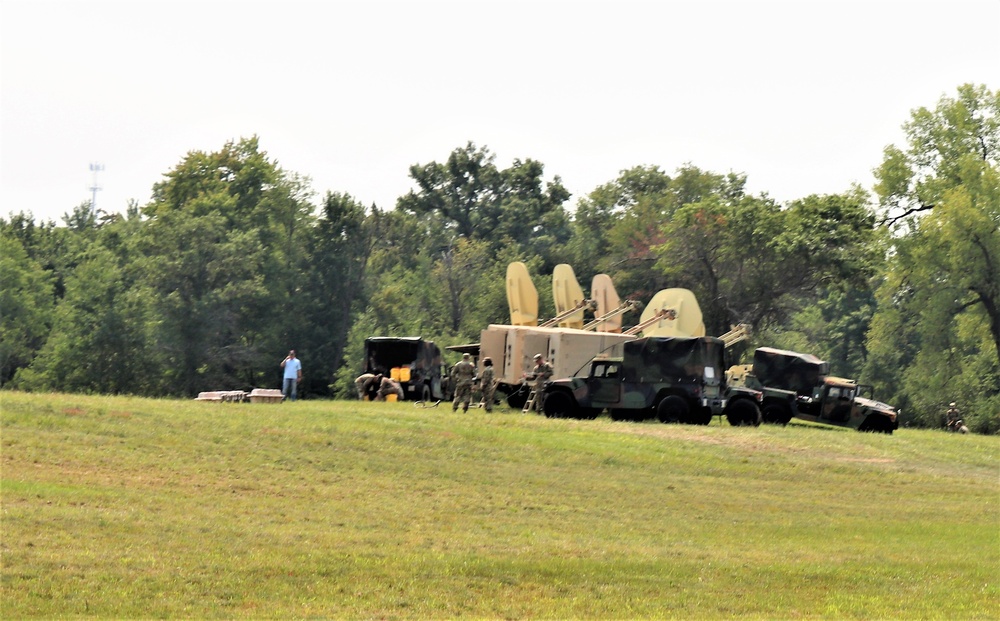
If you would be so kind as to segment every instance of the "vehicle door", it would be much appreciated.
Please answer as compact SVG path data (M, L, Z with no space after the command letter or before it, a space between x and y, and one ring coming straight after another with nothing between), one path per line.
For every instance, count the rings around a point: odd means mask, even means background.
M592 407L609 407L619 403L622 395L622 385L620 373L621 361L594 361L591 373L587 381L589 394Z

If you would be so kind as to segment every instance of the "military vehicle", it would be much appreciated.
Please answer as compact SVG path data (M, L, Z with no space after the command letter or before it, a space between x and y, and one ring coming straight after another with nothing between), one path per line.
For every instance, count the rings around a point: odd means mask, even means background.
M601 273L593 278L590 298L585 298L571 267L565 264L557 265L553 273L553 297L557 314L551 319L540 323L538 317L538 295L525 264L516 261L508 266L506 283L511 325L492 324L483 330L478 344L453 346L448 350L472 353L481 359L488 356L493 360L498 390L507 395L507 404L513 408L522 408L528 400L531 388L523 380L534 366L533 357L540 352L552 366L554 378L574 377L587 367L595 355L622 356L622 344L642 336L705 336L705 329L700 309L693 293L686 289L668 289L658 292L643 309L639 323L627 329L622 329L622 315L641 306L633 300L620 300L609 277ZM726 347L741 338L735 331L726 342ZM584 312L593 312L594 319L584 324Z
M513 408L522 408L529 398L530 388L524 379L534 366L533 356L541 353L552 366L556 376L564 377L576 374L598 353L603 352L620 355L620 344L636 337L632 334L622 334L620 321L623 314L635 308L637 303L630 301L620 302L607 275L595 277L591 298L585 298L571 267L565 264L557 265L553 275L553 294L556 316L540 323L538 315L538 295L524 262L514 262L508 265L506 281L507 296L511 318L510 325L492 324L482 330L479 344L452 346L447 349L477 355L480 373L483 358L491 357L495 370L498 390L505 395L508 405ZM589 311L595 315L595 319L584 325L584 313ZM604 308L609 302L615 304L614 308Z
M662 422L680 422L692 424L709 424L714 416L724 414L732 425L759 425L761 420L761 392L745 387L727 390L724 372L724 352L727 344L722 338L704 337L643 337L622 343L622 356L597 356L591 362L589 375L549 381L544 388L544 414L551 417L594 418L607 409L614 420L642 420L656 417Z
M446 399L450 397L440 349L433 342L417 337L370 337L365 340L365 372L385 375L399 382L403 390L405 399L425 401Z
M528 399L530 389L524 379L534 366L533 356L540 352L553 367L554 377L564 377L576 374L589 363L595 354L602 352L620 355L621 344L634 339L633 335L586 331L569 328L552 328L521 326L491 325L482 331L479 347L481 355L492 357L499 390L507 395L507 404L513 408L522 408Z
M898 428L898 410L892 406L875 400L873 387L858 384L853 380L829 375L829 364L812 355L766 347L755 349L753 365L735 365L727 371L727 385L731 388L747 388L763 392L762 417L764 422L786 424L794 417L803 420L853 428L862 431L891 433Z

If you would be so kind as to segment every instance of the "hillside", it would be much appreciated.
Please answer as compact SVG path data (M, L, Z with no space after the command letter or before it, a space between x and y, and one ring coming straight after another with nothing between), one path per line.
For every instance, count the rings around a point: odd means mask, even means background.
M709 618L998 618L1000 438L903 429L890 436L808 426L736 428L714 422L710 427L557 420L514 412L454 414L449 409L337 401L302 401L277 405L217 404L132 398L2 393L2 617L131 618Z

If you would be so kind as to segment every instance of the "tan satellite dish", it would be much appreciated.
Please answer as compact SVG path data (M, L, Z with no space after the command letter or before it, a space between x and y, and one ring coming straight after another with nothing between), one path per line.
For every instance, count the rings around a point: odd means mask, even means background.
M621 301L614 287L611 277L606 274L596 274L592 280L591 297L596 303L595 317L601 317L619 308ZM622 320L622 315L618 315L603 322L596 327L596 331L615 333L621 332Z
M690 290L679 288L663 289L655 294L643 311L640 322L644 322L651 319L662 309L675 311L676 319L665 318L643 329L643 336L661 336L698 337L706 334L702 313L695 296Z
M582 289L578 282L572 267L567 264L557 264L553 272L553 297L555 305L555 314L559 316L579 306L585 299ZM584 324L584 311L581 307L579 311L566 316L558 322L558 327L581 329Z
M538 298L537 291L531 279L526 265L521 262L513 262L508 265L506 277L507 298L511 317L511 325L520 326L536 326L538 322Z

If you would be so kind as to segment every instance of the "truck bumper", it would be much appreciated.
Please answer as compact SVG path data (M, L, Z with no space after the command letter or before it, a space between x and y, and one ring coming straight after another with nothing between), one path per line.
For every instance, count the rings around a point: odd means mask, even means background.
M720 415L724 409L725 401L721 398L701 398L701 405L711 411L713 415Z

